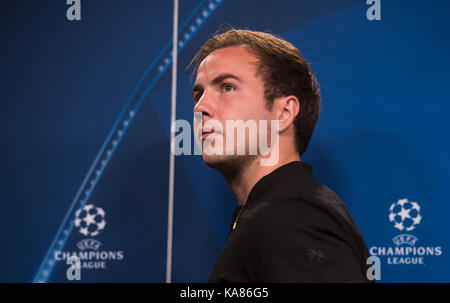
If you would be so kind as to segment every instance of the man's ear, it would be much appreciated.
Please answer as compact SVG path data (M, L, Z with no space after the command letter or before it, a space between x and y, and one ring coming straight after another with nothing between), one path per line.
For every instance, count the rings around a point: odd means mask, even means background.
M282 132L290 126L293 122L295 118L299 113L300 109L300 104L298 99L294 96L288 96L280 98L274 102L274 106L276 106L277 119L279 120L279 132Z

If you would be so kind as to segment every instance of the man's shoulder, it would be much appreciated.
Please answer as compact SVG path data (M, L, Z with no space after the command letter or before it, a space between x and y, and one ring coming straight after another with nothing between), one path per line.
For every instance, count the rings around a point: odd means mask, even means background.
M298 217L307 219L316 216L320 217L324 220L330 220L344 222L355 229L356 225L346 205L334 191L329 187L317 181L314 177L296 174L285 176L282 181L274 184L270 194L260 200L263 202L258 204L264 207L260 207L261 215L264 215L264 211L271 213L282 213L294 214Z
M304 182L294 190L282 192L278 195L260 199L255 205L248 214L246 220L250 231L261 234L278 236L280 234L290 234L293 236L306 233L322 237L329 237L355 245L359 245L363 239L358 227L347 207L335 193L328 187L314 180L309 180L308 183Z
M346 216L346 206L334 191L327 186L309 177L292 175L285 178L280 182L273 184L270 193L259 198L254 209L263 216L265 212L271 213L276 212L293 212L300 216L307 216L311 213L315 213L319 211L321 213L330 213L337 212L344 217Z
M287 227L294 228L319 225L323 227L327 226L335 229L337 222L347 220L335 209L346 205L341 202L339 203L334 201L330 202L328 200L305 194L292 194L273 199L264 199L258 202L251 210L248 214L249 223L267 226L271 228L276 228Z

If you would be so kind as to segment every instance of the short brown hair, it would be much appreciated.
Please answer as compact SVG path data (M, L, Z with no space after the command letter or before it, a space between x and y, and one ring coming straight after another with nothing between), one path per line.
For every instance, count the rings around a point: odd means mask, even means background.
M257 70L257 74L262 76L264 84L264 93L267 109L271 110L275 98L292 95L297 97L300 103L300 109L299 113L294 120L295 134L295 140L297 152L301 155L305 152L310 140L319 115L320 101L320 92L318 83L310 68L308 63L297 48L290 43L269 33L246 30L231 29L223 33L215 35L206 42L200 49L191 61L196 63L193 73L196 72L200 64L209 54L218 49L233 46L243 46L259 58Z

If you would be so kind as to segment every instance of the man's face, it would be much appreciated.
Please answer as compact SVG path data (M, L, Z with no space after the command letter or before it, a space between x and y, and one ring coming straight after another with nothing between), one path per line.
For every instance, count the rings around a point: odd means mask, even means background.
M230 147L227 143L227 131L226 126L227 120L235 121L240 120L244 122L254 120L258 126L260 120L270 121L273 117L271 112L266 109L264 95L264 85L261 76L256 76L259 59L243 47L235 46L216 50L206 57L201 63L198 68L196 81L193 88L193 97L195 104L194 113L201 113L202 121L200 127L214 120L222 125L222 133L219 131L207 132L203 128L203 160L210 166L217 167L231 161L242 165L246 162L254 160L257 156L248 155L250 149L247 145L249 141L249 134L248 129L243 130L246 134L245 138L246 150L245 155L237 155L237 146L242 143L237 142L237 130L234 135L234 150L230 151ZM219 140L224 146L222 155L206 153L208 148L213 148ZM205 144L208 139L211 144Z

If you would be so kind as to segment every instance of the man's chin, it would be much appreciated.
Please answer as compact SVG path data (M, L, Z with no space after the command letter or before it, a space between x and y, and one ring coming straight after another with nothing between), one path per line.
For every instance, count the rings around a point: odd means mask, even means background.
M205 163L206 164L212 168L216 168L217 169L222 166L229 162L230 162L232 157L228 155L209 155L203 154L203 160Z
M258 157L251 155L209 155L203 154L203 159L205 163L210 167L219 171L226 176L231 174L233 175L241 171L253 162Z

